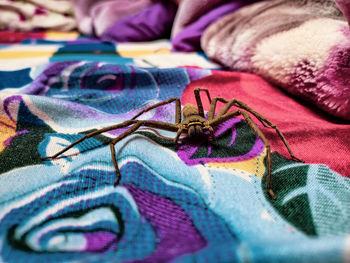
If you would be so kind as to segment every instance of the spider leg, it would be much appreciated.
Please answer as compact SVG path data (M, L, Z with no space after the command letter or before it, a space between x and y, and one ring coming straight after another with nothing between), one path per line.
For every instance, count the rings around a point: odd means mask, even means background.
M237 110L230 112L223 115L219 118L215 117L214 119L208 121L209 125L209 126L214 127L230 119L238 116L241 115L240 110Z
M212 141L215 141L216 139L213 128L211 127L213 126L208 125L206 128L209 130Z
M292 159L299 162L305 162L295 156L294 155L284 135L283 134L276 125L263 116L257 112L253 110L244 103L240 101L236 100L236 103L240 106L237 106L249 112L255 116L265 127L269 127L275 130L278 135L284 144L288 151Z
M132 127L111 141L110 146L112 156L112 160L116 171L117 176L116 181L114 184L116 186L119 182L121 177L120 173L116 159L114 146L118 142L132 133L137 130L140 126L144 126L148 127L161 129L175 132L179 130L178 126L174 124L155 121L143 120L129 120L122 123L114 125L101 129L92 132L87 134L66 147L52 156L45 157L41 157L42 160L49 159L53 159L57 157L79 143L86 139L91 137L108 131L117 129L124 128L133 124L135 124Z
M216 105L218 100L223 102L226 103L228 102L226 100L221 98L215 97L211 102L208 114L208 120L210 121L214 119L214 117L216 109Z
M111 153L113 165L114 165L116 174L117 175L116 180L114 184L114 188L115 187L118 185L121 178L120 170L119 169L116 158L115 149L114 147L117 142L118 142L129 135L135 131L140 127L142 123L141 122L137 122L139 123L134 124L131 128L117 137L111 141L110 146Z
M268 141L262 132L252 119L250 115L247 112L239 110L237 110L221 115L221 117L220 118L216 118L208 123L211 125L217 125L227 120L237 116L242 115L246 121L247 123L256 134L260 137L264 144L266 148L267 154L267 185L266 183L267 190L272 199L276 199L276 196L271 188L271 176L272 172L271 157L271 149L270 145Z
M204 118L204 111L203 106L200 95L200 91L205 91L207 95L209 101L211 104L211 100L210 95L208 90L204 88L195 88L194 91L194 93L197 105L199 115Z
M232 99L229 101L225 99L220 97L215 97L217 98L214 98L210 106L210 108L208 116L208 120L210 120L214 119L215 112L216 110L216 106L218 101L222 102L226 104L223 108L215 117L216 118L218 118L223 115L227 113L229 109L233 106L239 107L244 109L250 112L259 119L259 120L262 124L265 127L269 127L261 119L256 116L259 115L259 114L253 110L249 108L249 107L242 102L239 101L235 99ZM238 106L240 102L242 105L242 107ZM247 107L245 108L244 106L243 108L243 104ZM247 108L248 108L251 110L245 109Z
M180 99L178 98L170 98L168 99L160 102L150 106L144 109L132 118L132 120L134 120L144 113L149 111L153 109L164 105L169 104L175 101L176 102L175 109L175 124L179 124L181 121L181 106Z
M112 130L126 127L134 123L138 122L138 120L134 120L142 114L153 109L163 105L168 104L174 101L176 101L176 110L175 123L178 124L181 122L181 104L179 99L177 98L170 98L170 99L158 103L147 108L143 110L132 118L132 119L124 122L120 124L113 125L105 128L94 131L88 134L87 134L66 147L52 156L41 157L42 160L49 159L54 159L74 146L87 139L93 136Z
M178 140L181 134L184 132L185 128L182 124L178 129L177 133L174 139L174 142L176 146L178 144Z
M251 117L247 112L241 111L239 109L239 111L245 119L248 124L256 134L260 137L264 144L266 148L267 162L267 180L266 187L269 194L272 199L276 199L276 196L273 191L271 187L271 176L272 172L271 155L271 149L270 145L268 141L262 132L251 118Z
M233 106L234 106L235 99L230 99L232 100L228 101L226 99L219 97L215 97L211 102L209 111L208 116L208 120L213 120L214 118L218 118L223 115L226 114L229 109ZM217 102L219 101L222 102L226 104L222 110L215 116Z
M115 188L118 185L121 178L121 174L118 166L114 147L116 143L117 143L137 130L139 127L144 126L154 128L159 128L165 130L174 131L179 130L177 126L173 124L160 122L153 121L149 121L145 120L145 121L140 120L135 123L130 129L121 134L110 142L110 148L112 157L112 161L115 168L116 176L117 174L116 180L114 184Z
M232 99L228 101L226 99L222 98L214 98L211 105L210 114L211 114L208 118L219 119L225 114L227 113L229 109L233 106L243 109L248 112L255 116L263 125L263 126L274 129L280 138L287 149L292 159L299 162L304 162L304 161L296 157L293 153L285 137L282 132L278 129L278 127L263 116L257 112L255 111L243 102L240 101L235 99ZM220 101L226 103L226 105L220 111L215 118L214 118L214 114L217 101Z
M69 145L60 151L55 154L51 156L41 157L42 160L49 159L53 159L57 158L57 157L73 147L86 139L105 132L116 129L124 128L132 124L139 122L138 120L129 120L122 123L114 125L104 128L91 132L80 138Z

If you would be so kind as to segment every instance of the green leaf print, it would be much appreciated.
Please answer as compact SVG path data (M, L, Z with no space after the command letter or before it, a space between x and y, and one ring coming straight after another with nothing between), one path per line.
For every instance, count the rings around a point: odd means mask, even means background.
M12 139L10 145L5 148L0 154L0 174L4 173L13 169L26 166L38 164L42 163L37 148L41 141L44 139L45 133L50 133L54 132L49 126L31 112L22 100L20 98L20 105L18 111L18 118L16 126L16 131L19 135Z
M350 226L349 222L350 216L350 179L342 176L335 172L325 165L297 163L287 159L277 153L273 153L272 160L272 188L275 192L277 196L277 200L272 200L268 195L265 189L265 176L262 184L266 197L280 214L297 228L309 235L316 236L338 235L350 232Z

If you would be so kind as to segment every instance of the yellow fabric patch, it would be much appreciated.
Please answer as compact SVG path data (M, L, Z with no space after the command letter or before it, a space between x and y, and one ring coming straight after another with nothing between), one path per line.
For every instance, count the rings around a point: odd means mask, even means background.
M63 32L51 31L47 31L45 35L45 40L54 40L59 41L59 40L63 41L76 40L79 36L80 35L79 32L74 31L72 32Z
M8 50L0 50L0 59L16 59L31 58L44 57L48 57L52 56L55 52L56 51L22 51L12 50L14 51Z
M266 168L264 162L264 161L266 154L266 147L263 152L258 156L252 159L246 161L230 163L207 163L208 166L213 167L218 167L216 168L222 167L230 169L235 169L244 171L250 174L254 174L260 178L260 180L263 176L265 172Z
M2 152L6 147L6 141L8 140L16 134L16 126L13 122L13 121L8 118L0 116L0 152Z
M117 51L120 56L127 57L132 57L130 58L137 57L146 55L159 54L167 54L171 52L169 49L150 50L149 50L146 49L142 50L117 50Z

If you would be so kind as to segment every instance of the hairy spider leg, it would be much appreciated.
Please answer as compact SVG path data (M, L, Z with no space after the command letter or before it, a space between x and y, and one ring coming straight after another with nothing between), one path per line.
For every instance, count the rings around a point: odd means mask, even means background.
M171 103L171 102L176 101L176 110L175 123L177 124L181 122L181 107L180 100L177 98L171 98L167 100L160 102L149 107L148 107L140 112L131 119L131 123L124 125L123 124L127 123L130 121L122 122L124 123L114 125L94 131L86 135L75 141L71 144L55 154L54 156L41 157L42 160L49 159L54 159L71 148L84 140L94 136L110 130L117 129L129 126L130 125L135 122L135 119L144 113L160 106Z
M233 106L235 106L244 110L252 114L253 115L266 127L274 129L284 144L288 151L292 159L299 162L305 162L295 156L294 155L286 139L282 132L278 129L278 127L263 116L254 110L244 103L236 99L227 100L223 98L214 98L211 104L208 119L211 120L219 118L228 112L229 109ZM217 101L220 101L226 104L215 117L214 117L216 105Z
M272 199L276 199L276 196L273 191L271 187L271 176L272 172L271 157L271 149L270 145L268 141L262 132L256 124L252 119L250 115L246 112L241 110L236 110L231 112L223 114L218 118L216 118L213 120L209 121L209 124L215 126L220 124L232 118L237 116L242 115L248 124L255 133L260 137L264 144L266 148L267 162L267 180L266 187L269 194Z
M179 124L181 121L181 106L180 99L175 97L174 98L170 98L164 101L159 102L144 109L132 118L133 121L144 113L149 111L153 109L164 105L169 104L175 101L176 102L175 109L175 124Z
M212 141L215 141L216 139L214 132L214 130L211 125L208 125L204 127L204 128L209 130Z
M177 144L178 144L178 140L181 134L189 129L184 125L181 125L178 129L176 136L174 139L174 143ZM216 139L213 128L209 125L207 125L203 127L203 130L208 130L210 134L212 141L215 141Z
M116 174L117 175L116 180L114 184L115 188L118 185L121 178L121 175L117 162L114 145L117 143L126 137L130 135L142 126L150 127L153 128L157 128L170 131L174 131L178 130L178 129L177 125L166 123L154 121L144 120L135 120L136 122L132 127L111 141L110 146L111 153L113 164L115 168Z
M117 186L120 180L121 176L116 159L114 146L118 142L126 137L138 129L139 127L144 126L148 127L161 129L174 132L179 130L178 129L177 125L169 123L155 121L145 120L127 120L125 122L97 130L87 134L66 147L54 155L46 157L41 157L42 160L49 159L53 159L57 157L71 148L84 140L107 131L114 130L127 127L134 124L132 127L111 141L110 146L111 151L112 159L116 172L117 176L116 181L113 185Z
M242 115L245 119L246 121L256 134L260 137L264 144L266 148L267 166L267 179L266 186L269 194L272 199L276 199L276 196L273 191L271 187L272 164L271 157L271 148L270 144L262 132L258 127L251 117L248 113L240 110L238 110Z
M180 136L184 131L185 130L185 126L183 125L182 125L178 128L177 133L174 139L174 143L177 145L178 144L178 140Z
M211 98L208 89L202 88L195 88L194 91L194 93L197 105L199 115L204 118L204 110L202 101L200 95L200 91L202 91L206 92L209 102L210 104L211 102Z
M212 102L210 106L208 117L208 120L211 120L220 116L228 112L229 109L233 106L235 106L246 110L254 115L263 125L265 127L272 128L266 124L265 124L264 120L265 118L263 117L258 113L249 107L249 106L242 102L237 100L238 99L232 99L229 101L223 98L219 97L215 97ZM216 106L218 101L225 103L225 104L221 111L215 116L216 108Z
M290 148L284 136L277 126L242 102L235 99L231 99L230 102L223 98L214 98L212 102L210 107L208 119L210 120L210 124L215 126L222 122L227 120L237 115L236 111L227 113L229 109L233 106L235 106L244 110L248 112L240 111L239 111L253 130L256 132L263 141L267 149L267 163L268 167L267 186L268 191L271 197L274 199L276 198L271 188L271 148L269 143L266 138L247 112L251 113L253 115L266 127L269 127L274 129L286 147L292 159L297 160L295 161L304 162L300 159L295 157ZM226 103L222 110L214 117L217 100Z
M115 187L118 185L121 178L121 174L117 163L115 151L115 147L114 149L115 144L124 138L128 136L139 128L142 124L142 122L137 122L137 123L133 125L130 129L120 135L111 141L110 146L111 153L113 165L114 165L116 174L116 180L114 184L114 188Z
M179 125L180 124L182 119L181 114L181 103L179 98L173 97L175 98L170 98L164 101L157 103L146 108L140 112L132 118L133 120L137 118L143 114L144 113L149 111L153 109L164 105L169 104L175 101L176 102L175 109L175 124ZM174 141L176 145L179 137L183 131L183 126L180 126L182 127L178 128L177 134L174 140ZM158 136L161 136L159 133Z
M57 158L57 157L73 147L83 141L96 135L112 130L122 128L124 128L132 124L137 122L137 120L129 120L122 123L114 125L100 129L97 130L89 133L78 139L66 147L62 149L62 150L51 156L41 157L42 160L49 159L53 159Z

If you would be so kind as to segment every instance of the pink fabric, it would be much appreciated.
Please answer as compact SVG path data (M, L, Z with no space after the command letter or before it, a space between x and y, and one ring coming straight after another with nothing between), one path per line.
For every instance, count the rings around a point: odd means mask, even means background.
M175 18L174 23L172 30L172 37L174 37L179 33L188 25L199 18L202 14L206 13L214 7L226 1L224 0L182 0L179 6L179 8L177 14Z
M134 0L132 1L126 0L74 0L74 10L76 18L78 22L78 26L81 32L85 34L90 35L94 34L98 37L102 35L107 28L119 19L129 15L135 14L142 10L153 3L153 0Z
M335 171L347 177L350 177L348 157L350 153L350 146L349 126L348 122L338 122L333 119L326 116L319 110L310 108L309 106L288 96L278 88L270 84L258 76L252 74L224 71L212 71L211 75L192 82L188 85L182 95L181 100L183 104L190 103L194 104L196 103L193 93L194 88L200 87L209 89L211 97L235 98L242 101L275 124L284 134L295 156L302 159L307 163L320 163L325 164ZM271 143L272 151L276 151L288 157L288 153L285 147L273 129L265 128L255 119L253 120L259 125L267 139ZM209 110L209 104L207 100L203 98L204 110ZM223 103L218 103L217 112L222 108Z
M202 6L202 2L196 5L189 5L187 1L180 5L172 32L172 40L173 49L177 51L186 51L184 52L200 50L200 39L203 33L206 29L211 24L225 16L227 14L234 12L242 7L258 0L235 0L233 1L217 1L217 5L212 7L212 5Z
M76 21L72 13L72 3L68 0L55 0L47 1L43 0L27 1L14 0L8 1L1 0L0 3L0 30L27 31L45 30L68 31L74 30L76 27Z
M341 10L348 22L350 25L350 1L346 0L334 0L338 6L340 10Z
M93 35L105 41L118 42L148 41L163 38L168 38L171 32L171 38L173 45L173 49L177 51L193 51L200 50L200 38L204 31L208 26L228 13L233 12L241 7L260 0L184 0L180 1L172 0L138 0L134 1L124 0L74 0L74 9L80 31L85 34L89 35Z
M105 41L114 42L124 42L149 41L167 38L169 37L174 17L175 17L177 6L173 1L158 1L148 7L143 9L136 14L129 15L117 20L104 31L100 38Z

